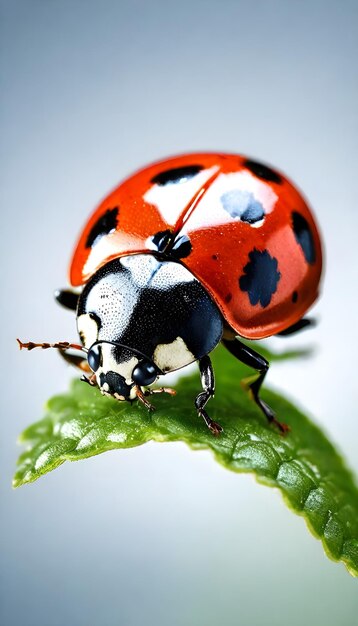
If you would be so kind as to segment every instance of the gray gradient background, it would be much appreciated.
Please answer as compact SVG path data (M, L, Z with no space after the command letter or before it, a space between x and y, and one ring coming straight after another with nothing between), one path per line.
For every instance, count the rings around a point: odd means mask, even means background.
M141 165L168 154L198 150L238 151L273 163L299 183L315 208L325 239L328 260L323 295L314 312L322 321L317 329L297 339L271 340L274 348L316 345L315 357L303 362L274 364L268 380L308 409L342 450L352 467L357 471L356 340L353 330L357 308L357 1L190 1L1 1L2 85L1 344L2 348L1 433L1 609L3 626L165 625L182 626L318 624L352 626L358 608L357 585L342 566L330 562L301 519L287 510L279 494L256 484L251 476L232 475L214 463L209 453L189 451L183 444L149 445L138 449L109 453L84 462L65 465L37 483L13 492L9 485L17 453L15 438L22 428L41 416L42 404L49 395L65 389L72 374L54 353L18 353L13 338L53 340L76 338L73 317L53 304L52 289L66 283L66 268L74 241L88 214L100 198L125 175Z

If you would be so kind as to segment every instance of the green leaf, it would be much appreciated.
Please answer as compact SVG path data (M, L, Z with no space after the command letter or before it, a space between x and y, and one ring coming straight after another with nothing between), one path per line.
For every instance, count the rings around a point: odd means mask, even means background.
M56 396L49 400L45 417L25 430L20 439L28 447L20 457L14 481L15 487L31 482L69 460L79 460L114 449L137 446L149 441L183 441L194 449L210 449L218 462L234 472L253 472L261 483L280 488L287 506L304 517L312 533L321 539L327 554L331 559L343 561L352 575L358 575L358 491L352 476L334 447L317 426L279 394L263 389L262 396L276 412L279 419L291 426L291 432L284 437L268 424L261 412L238 382L252 372L232 357L220 347L213 355L217 386L216 397L209 402L209 415L224 427L224 433L218 438L213 437L195 411L193 401L200 388L198 373L181 379L177 385L177 397L155 396L156 412L149 414L141 405L118 402L103 396L96 390L76 380L67 394Z

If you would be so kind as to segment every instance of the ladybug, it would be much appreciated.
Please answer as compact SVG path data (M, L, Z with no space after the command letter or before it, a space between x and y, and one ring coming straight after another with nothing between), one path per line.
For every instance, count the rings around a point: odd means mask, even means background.
M104 199L89 219L77 243L70 266L70 283L81 291L60 290L55 293L58 302L76 313L80 344L65 342L50 344L20 343L20 348L57 347L68 360L91 374L81 378L102 392L121 401L138 399L150 410L154 408L147 399L151 393L174 391L166 388L150 390L150 386L160 377L198 360L201 377L202 390L195 399L195 409L215 436L223 430L206 412L207 401L214 395L215 381L209 354L220 341L238 360L258 371L250 385L251 395L268 420L284 432L288 426L279 422L270 408L260 397L260 389L269 367L267 360L240 339L257 340L273 335L296 332L311 323L303 316L317 298L322 266L322 254L319 234L313 215L298 189L281 173L248 157L232 154L198 153L178 156L154 163L126 179ZM69 349L81 350L81 355L74 355Z

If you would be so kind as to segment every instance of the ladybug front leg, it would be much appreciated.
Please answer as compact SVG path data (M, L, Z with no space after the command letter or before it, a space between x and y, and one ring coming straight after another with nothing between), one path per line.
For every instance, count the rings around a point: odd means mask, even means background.
M267 360L255 351L235 338L234 340L228 340L224 339L222 342L229 351L244 364L257 370L259 375L249 384L249 388L256 403L262 411L270 423L274 423L282 433L288 432L289 428L286 424L279 422L276 418L274 413L270 407L260 398L259 394L261 387L269 368L269 364Z
M208 428L209 428L213 435L218 436L223 430L221 426L210 418L205 409L208 400L214 396L215 384L214 372L212 366L210 358L207 355L199 360L199 366L203 391L196 396L195 405L199 416L203 418Z
M88 384L91 386L98 387L98 383L96 377L97 376L93 373L90 377L88 377L84 375L81 376L80 381Z

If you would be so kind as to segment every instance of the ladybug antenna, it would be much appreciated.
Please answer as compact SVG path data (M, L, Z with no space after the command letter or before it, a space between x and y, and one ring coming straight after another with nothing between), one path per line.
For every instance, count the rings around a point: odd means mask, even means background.
M86 353L89 351L81 345L68 342L64 342L48 343L45 342L41 343L27 342L23 342L17 338L17 341L19 345L20 350L24 349L31 350L35 348L40 348L44 349L53 348L63 351L70 349L81 351Z

